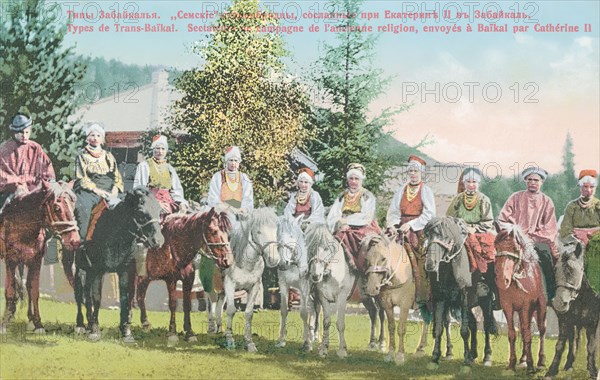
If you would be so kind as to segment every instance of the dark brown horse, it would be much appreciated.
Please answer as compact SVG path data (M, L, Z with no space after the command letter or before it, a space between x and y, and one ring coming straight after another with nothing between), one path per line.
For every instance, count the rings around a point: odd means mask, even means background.
M144 328L150 327L147 316L145 304L146 292L151 281L156 280L161 280L165 281L169 295L169 307L171 314L168 336L169 343L174 344L177 340L176 317L176 283L181 279L183 286L183 301L185 340L194 342L196 338L192 329L190 320L191 302L191 292L194 280L194 270L192 266L192 261L198 252L214 260L220 268L226 268L234 261L228 241L228 234L231 228L231 224L225 212L218 212L212 207L209 212L197 212L190 214L174 214L167 217L164 222L161 229L162 233L165 238L165 243L161 248L149 249L146 262L147 276L139 276L137 286L137 301L141 314L141 322ZM133 292L130 292L130 305L133 300Z
M537 367L545 367L544 343L546 328L546 312L547 302L537 253L534 248L534 244L520 229L517 225L504 224L498 232L495 243L497 252L496 257L496 283L499 293L500 303L508 324L508 336L510 348L510 353L508 369L514 371L516 365L514 313L518 313L519 323L523 341L523 353L519 363L526 363L528 373L535 373L531 346L533 333L531 323L535 313L540 339L540 343Z
M17 292L15 286L15 271L18 266L26 265L28 269L27 279L28 301L28 319L33 330L37 333L45 333L40 317L38 304L39 294L39 280L47 229L53 234L58 235L68 249L77 249L80 243L79 233L74 216L74 210L75 196L68 186L62 182L56 183L44 182L40 186L25 195L16 197L5 207L0 216L0 258L5 260L7 274L5 286L6 306L4 315L0 325L0 334L6 333L8 324L12 319L16 311Z
M596 379L598 375L596 363L597 341L597 334L600 317L600 295L593 290L589 283L584 271L585 251L585 243L573 238L561 248L561 255L555 269L557 284L557 292L552 304L559 321L559 335L556 345L555 356L545 377L556 376L567 341L570 343L566 363L564 367L565 371L571 371L575 360L576 350L580 330L585 328L587 336L587 368L591 379Z

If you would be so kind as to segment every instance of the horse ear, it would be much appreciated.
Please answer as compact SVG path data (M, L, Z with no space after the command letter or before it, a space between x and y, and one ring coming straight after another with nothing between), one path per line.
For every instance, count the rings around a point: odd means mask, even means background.
M216 207L211 207L209 211L207 216L208 218L212 218L217 212Z
M499 223L496 221L494 221L493 224L497 234L499 234L501 230Z

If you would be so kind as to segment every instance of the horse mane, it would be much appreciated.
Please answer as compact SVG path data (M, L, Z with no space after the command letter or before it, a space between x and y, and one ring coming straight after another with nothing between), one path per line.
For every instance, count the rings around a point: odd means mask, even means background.
M522 260L528 263L539 262L539 257L534 247L534 243L522 230L519 225L508 223L499 223L499 224L502 230L506 231L506 235L501 232L497 237L496 242L496 249L500 251L517 252L521 250L523 251ZM512 234L514 238L510 239L510 234Z
M189 231L196 231L199 223L204 223L208 221L209 211L198 211L188 214L170 214L165 220L163 227L164 235L175 236L180 235ZM231 229L231 223L225 212L216 212L212 215L218 219L218 225L220 230L228 233Z
M262 207L260 208L254 209L248 220L240 222L240 227L233 230L231 234L231 245L233 253L242 252L248 244L250 237L250 232L255 228L259 228L266 224L270 224L277 225L277 216L273 208L269 207Z
M299 223L295 222L295 219L284 216L279 217L277 227L277 237L281 236L283 232L289 232L293 236L297 238L299 255L298 256L299 259L306 258L306 243L305 238Z
M306 236L307 248L309 252L313 252L320 247L325 246L331 246L339 243L331 233L325 224L313 224L311 223L308 227L306 231Z
M30 191L20 196L16 197L13 201L8 204L3 213L23 212L23 205L27 205L27 209L38 207L52 197L57 198L66 193L74 203L76 199L74 192L67 187L63 182L46 182L48 191L44 191L44 185L41 183Z
M429 222L427 224L424 229L424 234L428 236L435 232L436 232L443 236L447 236L451 238L456 244L460 244L460 242L464 242L467 233L465 223L460 219L446 216L444 217L435 217Z

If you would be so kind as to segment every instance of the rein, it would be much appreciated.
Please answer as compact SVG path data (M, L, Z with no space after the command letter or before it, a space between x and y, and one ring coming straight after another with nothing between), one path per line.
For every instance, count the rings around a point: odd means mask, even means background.
M367 269L365 273L367 275L370 273L384 273L388 276L380 283L380 288L384 286L388 286L388 289L393 289L404 284L400 284L395 287L392 283L393 278L394 278L397 271L399 270L401 261L402 261L400 256L397 263L396 268L392 270L390 261L386 261L386 266L372 266ZM388 254L390 251L389 244L388 246Z
M211 259L216 260L218 261L219 257L214 253L212 247L228 247L230 246L229 242L223 242L211 243L206 239L206 235L204 231L203 230L202 235L203 241L208 251L202 250L201 251L205 256Z
M51 211L51 204L46 201L50 198L47 198L44 202L46 209L46 215L49 222L48 225L54 234L59 235L59 236L72 231L78 231L77 221L75 219L66 221L56 220L53 218L53 214ZM74 215L74 212L69 202L65 202L67 208L70 213L70 215Z
M135 232L130 230L126 231L135 237L137 240L138 238L138 243L145 243L148 239L149 238L145 236L142 231L145 227L153 223L160 223L160 221L158 218L154 218L149 220L145 223L140 225L134 218L133 221L135 223L136 227L137 228Z

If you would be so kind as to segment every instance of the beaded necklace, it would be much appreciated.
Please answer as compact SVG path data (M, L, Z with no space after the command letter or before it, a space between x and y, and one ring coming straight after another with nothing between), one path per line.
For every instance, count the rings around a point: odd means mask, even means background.
M301 193L299 190L296 196L296 203L300 205L302 205L306 204L309 198L309 192Z
M479 198L477 193L472 194L468 194L465 191L464 196L464 205L466 209L470 211L471 210L475 207L477 203Z
M409 202L410 202L413 200L414 200L418 193L421 186L422 182L420 182L416 185L409 184L407 187L406 196L406 197Z
M240 172L238 171L233 174L235 174L233 180L230 176L230 172L226 172L225 179L226 177L226 183L230 190L232 191L236 191L240 183Z
M345 200L344 206L349 208L356 205L358 203L359 203L364 189L360 189L353 194L349 191L346 191Z

